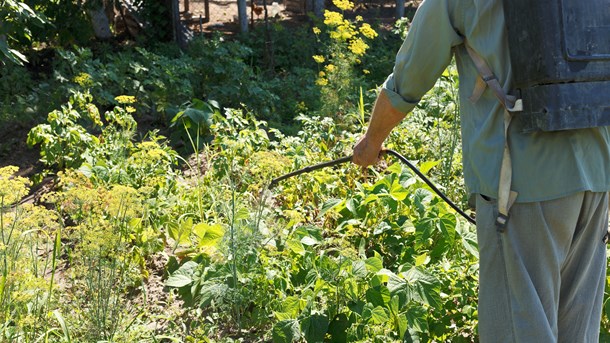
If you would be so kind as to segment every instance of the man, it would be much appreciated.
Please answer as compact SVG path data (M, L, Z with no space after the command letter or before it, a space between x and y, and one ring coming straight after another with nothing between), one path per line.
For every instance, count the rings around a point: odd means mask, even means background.
M425 0L415 15L410 31L397 56L393 72L385 82L374 107L367 132L354 147L353 162L364 167L376 163L383 143L391 131L416 105L419 99L433 86L454 55L460 76L461 122L463 146L464 175L468 191L476 197L477 231L480 252L479 327L480 342L488 342L598 342L606 271L606 248L603 238L608 226L608 192L610 187L610 133L607 127L553 132L523 133L518 113L514 115L505 140L504 129L504 108L488 87L476 102L469 101L479 74L467 51L465 43L488 63L505 92L511 88L511 69L501 0ZM518 194L506 225L500 230L497 225L499 180L505 141L508 141L512 165L512 190Z

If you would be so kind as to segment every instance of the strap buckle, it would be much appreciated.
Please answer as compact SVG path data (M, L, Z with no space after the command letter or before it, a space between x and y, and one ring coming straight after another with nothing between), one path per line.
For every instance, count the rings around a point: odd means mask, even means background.
M496 219L496 228L498 232L502 233L505 231L507 222L508 222L509 216L501 213L499 213Z

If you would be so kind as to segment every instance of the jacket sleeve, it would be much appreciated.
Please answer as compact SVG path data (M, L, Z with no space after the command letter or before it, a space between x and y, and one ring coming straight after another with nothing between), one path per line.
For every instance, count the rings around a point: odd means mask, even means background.
M393 72L386 80L382 88L388 97L393 107L403 113L408 113L414 108L427 91L431 89L451 60L453 47L460 44L464 41L454 28L452 21L454 8L459 1L445 0L425 0L418 9L406 38L397 54Z

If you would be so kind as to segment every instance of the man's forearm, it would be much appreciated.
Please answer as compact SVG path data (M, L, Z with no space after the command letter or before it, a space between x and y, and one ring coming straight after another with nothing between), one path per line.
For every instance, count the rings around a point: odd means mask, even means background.
M394 108L386 94L382 91L379 95L375 103L367 131L365 135L371 143L378 144L381 148L381 146L392 130L396 126L404 119L405 114L398 111Z
M354 147L354 151L353 162L364 167L374 164L376 162L383 143L394 127L398 125L404 118L405 114L395 109L386 95L383 90L379 95L375 103L372 113L368 128L365 134Z

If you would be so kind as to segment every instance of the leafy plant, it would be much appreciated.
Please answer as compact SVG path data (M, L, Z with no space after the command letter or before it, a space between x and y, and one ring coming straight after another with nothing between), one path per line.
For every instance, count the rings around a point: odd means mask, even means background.
M78 168L83 161L83 154L86 150L95 146L99 141L96 136L88 132L83 126L78 123L82 120L88 119L95 124L100 124L99 112L95 106L91 103L91 96L86 93L78 93L73 95L68 103L59 110L52 111L47 118L47 124L42 124L33 128L28 135L27 143L30 147L40 143L41 145L41 161L50 167L55 167L59 169L66 167Z
M27 61L26 56L18 50L13 48L14 45L21 45L32 40L30 25L44 26L47 22L44 16L36 12L24 2L12 0L2 0L0 3L0 52L2 57L1 62L8 61L15 64L22 65Z

